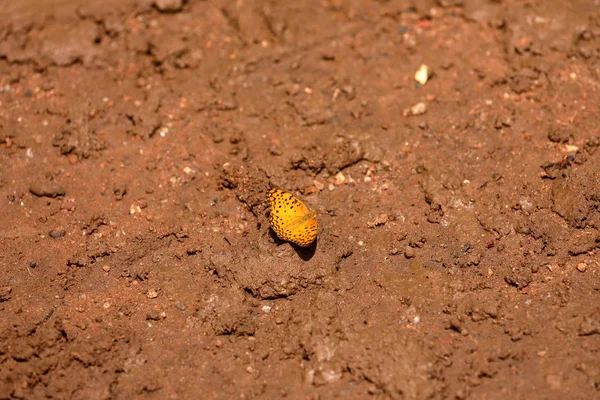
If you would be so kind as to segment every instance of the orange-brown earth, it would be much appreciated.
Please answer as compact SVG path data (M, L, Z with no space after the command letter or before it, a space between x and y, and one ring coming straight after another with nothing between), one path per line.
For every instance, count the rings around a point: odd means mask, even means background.
M598 0L296 1L109 0L104 2L23 0L2 4L0 22L0 399L228 399L232 398L349 399L591 399L600 396L600 6ZM296 194L319 214L319 242L305 250L279 240L268 227L266 190L278 186ZM413 76L423 63L434 72L426 85L417 85Z

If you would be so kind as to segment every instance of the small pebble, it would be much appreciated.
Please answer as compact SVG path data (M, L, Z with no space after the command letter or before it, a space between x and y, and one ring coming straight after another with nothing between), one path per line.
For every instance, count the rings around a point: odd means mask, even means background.
M346 85L341 88L341 89L346 95L349 100L351 100L355 98L356 92L353 86L349 85Z
M426 103L422 102L421 102L414 105L410 108L410 113L412 116L416 116L425 114L427 111L427 107Z
M532 265L531 268L531 272L533 273L537 273L539 270L539 265Z
M385 225L388 222L389 218L387 214L381 214L372 221L367 223L367 225L369 228L373 228L379 226Z
M587 269L587 264L582 262L583 263L579 263L576 268L577 268L577 270L581 272L585 272Z
M187 309L187 306L183 303L178 303L175 305L178 310L183 311Z
M334 184L338 186L343 184L346 182L346 178L342 172L338 172L335 176L334 180Z
M262 307L262 311L265 313L269 313L271 311L271 307L267 305L265 305Z
M155 289L149 289L147 293L147 297L151 299L157 298L159 294L157 290Z
M324 184L314 179L313 184L318 191L320 191L324 189Z
M53 229L55 230L51 230L48 234L51 238L55 239L63 237L66 235L66 231L62 229Z
M129 211L130 215L140 214L142 211L141 207L139 205L131 204L130 209Z
M561 126L553 126L547 131L547 136L550 141L556 143L566 143L571 139L572 134L568 128Z
M103 266L102 268L105 272L109 272L111 269L111 267L107 265Z
M406 247L405 251L404 252L405 258L410 259L415 257L416 256L416 252L414 248L410 247Z
M49 197L54 198L60 196L64 196L66 192L64 188L55 182L51 181L40 180L31 184L29 190L33 195L40 197Z
M154 311L150 311L146 316L146 320L157 321L161 319L160 312L156 310L152 310Z
M183 5L183 0L155 0L154 3L159 11L168 12L180 11Z
M425 84L431 76L431 71L430 67L424 64L423 64L415 74L414 79L421 85L425 85Z

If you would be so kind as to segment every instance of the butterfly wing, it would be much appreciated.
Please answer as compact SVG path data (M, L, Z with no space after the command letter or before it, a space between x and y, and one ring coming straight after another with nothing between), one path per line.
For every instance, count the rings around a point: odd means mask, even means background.
M291 241L301 246L307 246L313 241L317 234L318 225L316 219L316 213L310 211L303 202L290 193L281 189L275 188L266 193L271 207L269 221L273 229L279 238L283 240Z
M309 246L312 242L316 239L318 230L318 223L316 217L316 213L312 212L293 230L292 236L289 240L303 247Z

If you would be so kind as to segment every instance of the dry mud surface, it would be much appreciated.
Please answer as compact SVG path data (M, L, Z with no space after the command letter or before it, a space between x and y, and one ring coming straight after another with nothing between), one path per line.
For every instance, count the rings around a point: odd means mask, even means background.
M227 0L21 1L3 3L0 24L0 399L226 399L279 398L302 399L590 399L600 397L600 2L596 0L290 1ZM298 195L319 215L319 242L305 250L278 240L268 226L266 190L278 186ZM426 85L415 84L414 73L424 63L434 71Z

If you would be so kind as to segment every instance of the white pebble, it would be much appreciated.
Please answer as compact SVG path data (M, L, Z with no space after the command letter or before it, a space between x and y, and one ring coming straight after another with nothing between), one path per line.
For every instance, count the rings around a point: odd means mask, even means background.
M425 84L431 76L431 69L427 65L423 64L415 74L414 79L422 85L426 85Z
M426 103L422 102L419 102L411 107L410 110L411 115L416 116L425 114L427 111L427 107Z

